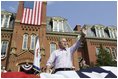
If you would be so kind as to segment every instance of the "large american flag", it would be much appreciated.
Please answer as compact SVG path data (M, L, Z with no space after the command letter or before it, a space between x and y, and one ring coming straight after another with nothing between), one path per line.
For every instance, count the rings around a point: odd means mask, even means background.
M85 69L81 69L76 71L73 70L69 71L59 71L54 74L46 73L42 72L44 73L40 73L40 77L43 78L117 78L117 67L109 66L103 66L99 67L93 67Z
M41 23L41 18L42 6L42 2L40 1L25 1L24 4L24 9L22 18L21 23L28 24L36 25L40 25Z

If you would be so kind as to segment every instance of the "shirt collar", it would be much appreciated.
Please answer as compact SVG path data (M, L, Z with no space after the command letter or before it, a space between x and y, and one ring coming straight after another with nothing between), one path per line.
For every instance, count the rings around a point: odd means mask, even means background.
M67 48L63 49L60 48L59 50L62 51L62 50L66 50L67 52Z

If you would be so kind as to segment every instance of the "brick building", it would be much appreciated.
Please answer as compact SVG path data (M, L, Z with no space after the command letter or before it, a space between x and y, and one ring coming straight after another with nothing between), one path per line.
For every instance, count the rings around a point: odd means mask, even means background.
M80 30L82 29L86 29L87 33L84 43L82 43L81 47L74 53L73 58L73 63L76 69L80 68L79 67L78 59L79 57L83 57L86 60L87 64L96 63L96 55L98 51L99 47L99 44L102 44L111 54L114 60L115 59L117 58L117 52L116 54L117 46L116 31L117 31L116 27L108 27L101 25L85 25L81 28L80 24L79 26L78 24L74 29L74 31L68 24L67 19L66 19L62 17L47 17L46 14L46 2L43 2L42 7L41 19L42 19L41 25L22 24L21 22L23 11L24 6L24 2L20 0L19 4L18 9L16 14L10 12L4 11L1 12L1 56L1 65L5 67L7 69L5 70L18 71L24 71L28 69L32 72L32 66L34 57L34 53L36 36L39 36L40 42L41 64L41 68L44 67L45 69L45 65L49 57L49 56L53 50L58 49L58 40L60 37L64 37L67 39L68 45L69 46L73 45L76 40L77 36L80 35ZM24 68L24 66L27 66L27 68Z
M86 36L84 41L83 50L84 50L82 54L83 58L86 60L87 64L95 64L96 62L97 57L96 56L98 55L99 51L100 43L104 48L105 49L111 54L112 58L112 60L117 60L117 27L115 26L106 26L99 24L95 24L97 25L85 25L81 28L86 30ZM80 26L79 25L75 27L74 30L79 31Z

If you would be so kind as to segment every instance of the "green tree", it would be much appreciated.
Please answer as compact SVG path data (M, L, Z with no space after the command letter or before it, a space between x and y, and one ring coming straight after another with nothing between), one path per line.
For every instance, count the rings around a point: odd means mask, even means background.
M113 63L112 58L110 54L107 50L104 49L102 45L100 45L99 54L98 52L97 59L97 64L95 65L100 66L113 66L114 65L114 61Z

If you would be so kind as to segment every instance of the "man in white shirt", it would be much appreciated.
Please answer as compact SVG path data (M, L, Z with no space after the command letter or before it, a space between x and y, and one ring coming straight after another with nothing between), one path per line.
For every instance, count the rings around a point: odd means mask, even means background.
M58 43L59 45L59 49L56 50L52 52L48 60L46 65L47 67L46 72L49 73L50 73L50 70L52 66L53 66L55 70L54 73L56 73L58 71L63 71L72 70L73 66L72 61L72 56L74 52L75 52L78 47L80 47L80 44L81 42L84 38L85 34L82 32L81 36L77 41L75 44L68 48L67 47L67 42L65 38L61 38Z

